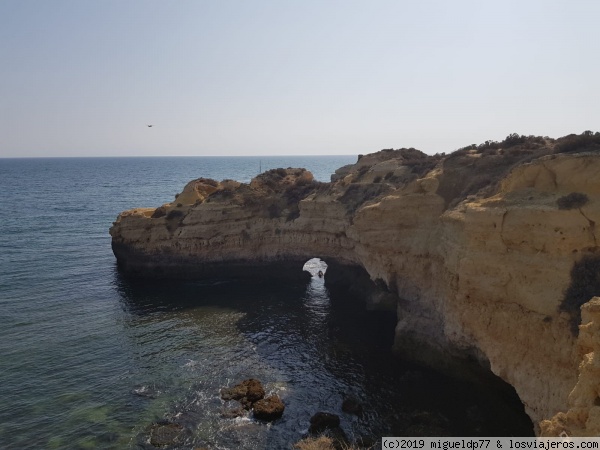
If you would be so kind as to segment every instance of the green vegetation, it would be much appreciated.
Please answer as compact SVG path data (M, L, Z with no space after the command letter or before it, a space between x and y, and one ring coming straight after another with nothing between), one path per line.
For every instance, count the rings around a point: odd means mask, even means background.
M518 146L528 149L534 149L546 145L546 140L544 137L531 135L527 136L516 133L511 133L502 141L488 140L481 144L472 144L457 150L452 154L467 154L473 152L479 154L490 155L499 154L498 150L503 150Z
M185 215L183 211L177 210L172 210L166 215L166 219L169 220L184 218L182 217Z
M340 198L339 201L346 206L346 210L349 212L355 211L358 207L365 202L375 198L390 189L387 185L382 183L374 184L369 183L365 184L355 183L351 183Z
M600 151L600 132L593 132L588 130L579 135L573 134L568 135L557 140L557 153L587 152L595 152Z

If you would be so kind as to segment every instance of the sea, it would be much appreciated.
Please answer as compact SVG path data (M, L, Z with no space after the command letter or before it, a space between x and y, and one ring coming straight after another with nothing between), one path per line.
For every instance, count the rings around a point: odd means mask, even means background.
M296 284L267 278L263 280L194 279L182 280L130 279L117 269L108 230L121 211L136 207L157 207L172 200L188 181L200 177L248 182L262 170L280 167L306 167L320 181L328 181L337 167L356 162L357 156L86 158L40 158L0 159L0 435L0 449L154 449L160 424L177 424L176 433L160 448L255 449L289 449L308 434L310 416L320 411L337 414L348 442L378 448L381 436L508 436L531 435L533 429L514 391L454 378L403 360L392 354L395 318L392 313L366 312L361 299L348 294L330 292L320 277ZM263 423L249 414L231 419L226 412L235 406L220 399L220 390L248 378L260 379L268 393L278 394L287 407L281 419ZM342 412L341 403L350 396L362 406L361 415ZM326 261L311 260L306 268L313 273L326 267Z

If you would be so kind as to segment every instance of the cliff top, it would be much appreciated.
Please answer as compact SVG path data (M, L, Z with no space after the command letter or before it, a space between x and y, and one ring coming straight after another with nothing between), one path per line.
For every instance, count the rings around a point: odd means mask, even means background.
M351 214L364 204L400 189L434 192L444 199L446 208L453 208L464 200L484 199L492 197L500 191L503 182L515 168L545 157L555 157L563 153L600 152L600 133L587 131L579 135L572 134L556 139L547 137L512 134L502 141L487 141L478 145L472 144L448 154L428 155L414 148L386 149L367 155L359 155L357 163L339 168L332 176L330 183L317 182L309 171L300 168L274 169L260 174L247 184L231 180L218 181L205 178L199 178L188 183L174 201L151 211L137 211L155 218L177 213L177 209L205 203L229 203L249 207L256 215L268 218L285 217L288 221L299 217L299 203L302 199L325 197L336 200L344 206L347 213Z

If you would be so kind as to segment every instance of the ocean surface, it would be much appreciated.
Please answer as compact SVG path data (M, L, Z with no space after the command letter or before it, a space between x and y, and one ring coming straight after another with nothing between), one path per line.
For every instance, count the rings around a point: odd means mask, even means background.
M248 182L261 168L306 167L321 181L327 181L336 168L356 161L356 156L314 157L86 158L0 159L0 449L121 449L154 448L150 443L153 422L171 421L184 427L174 448L247 449L291 449L294 442L306 436L310 417L319 410L340 414L347 439L376 439L388 435L521 435L533 432L520 404L509 391L488 389L409 364L391 356L394 317L379 313L365 313L359 299L329 292L319 277L296 285L270 280L255 283L226 280L194 280L183 282L129 280L118 271L110 245L109 228L120 211L136 207L157 207L172 200L187 182L199 176ZM287 406L283 417L269 425L248 417L224 418L221 413L228 407L219 397L219 389L251 377L261 380L269 392L277 393ZM360 417L340 412L341 402L349 394L362 402L364 412ZM321 263L313 261L311 270L319 269Z

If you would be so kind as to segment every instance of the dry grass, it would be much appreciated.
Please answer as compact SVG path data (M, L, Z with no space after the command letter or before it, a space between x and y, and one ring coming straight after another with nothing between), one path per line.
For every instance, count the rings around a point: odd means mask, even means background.
M335 450L340 448L343 450L358 450L361 448L356 446L352 445L338 443L338 447L334 444L334 440L326 436L321 436L317 437L309 437L302 440L294 444L294 449L305 450Z
M302 440L293 445L295 449L304 450L335 450L332 439L324 436L319 436L321 437L315 438L310 437Z

